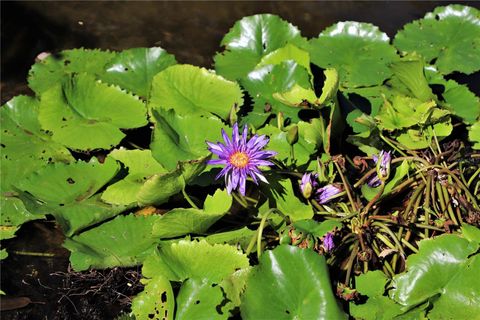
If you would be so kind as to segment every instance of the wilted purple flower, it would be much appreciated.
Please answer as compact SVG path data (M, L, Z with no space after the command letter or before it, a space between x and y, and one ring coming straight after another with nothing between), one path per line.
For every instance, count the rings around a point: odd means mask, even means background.
M208 150L217 155L219 159L208 161L208 164L217 165L226 165L217 176L216 180L224 175L228 193L238 188L241 194L245 196L245 189L247 174L253 179L254 183L258 184L257 178L266 183L269 183L257 167L260 166L271 166L274 164L267 160L277 154L277 152L271 151L264 151L260 150L270 141L265 135L259 136L255 135L247 141L248 127L244 126L242 135L240 138L237 122L233 127L232 140L222 128L222 134L225 144L220 142L214 143L206 141L209 147Z
M324 247L327 252L332 250L335 246L333 239L333 234L329 232L325 235L325 236L323 240L323 245Z
M302 178L300 185L300 188L303 196L307 199L311 197L313 191L317 188L318 188L318 174L305 173Z
M388 177L390 173L391 154L390 151L386 152L382 150L377 158L376 154L372 156L373 160L377 165L377 174L370 179L368 183L369 187L378 187L381 183L382 180L386 180Z
M341 189L335 186L330 184L318 189L316 192L315 196L315 200L320 204L324 204L330 201L332 197L336 195L341 192Z

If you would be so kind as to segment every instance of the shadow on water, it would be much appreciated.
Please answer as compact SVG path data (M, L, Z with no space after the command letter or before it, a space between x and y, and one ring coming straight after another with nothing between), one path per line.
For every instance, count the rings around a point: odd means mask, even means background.
M56 52L65 49L82 47L116 50L144 46L160 46L176 56L179 62L212 68L214 54L220 50L220 42L223 36L236 21L244 16L260 13L274 13L298 26L304 36L314 37L325 28L338 21L352 20L372 23L378 26L391 37L406 23L419 18L437 6L448 4L441 1L422 2L418 1L396 2L385 1L341 2L302 1L288 2L267 1L257 2L123 2L109 1L87 2L25 1L9 2L1 1L1 8L1 78L2 104L17 94L30 93L25 80L29 69L38 53L45 51ZM30 222L21 227L17 237L5 243L12 253L2 264L2 290L15 297L27 297L33 302L23 309L2 312L2 319L40 319L48 316L54 320L59 297L53 288L61 286L61 279L51 276L52 272L67 271L69 253L61 247L64 238L52 222ZM478 72L475 76L453 76L462 83L480 83L480 76ZM28 253L48 253L49 256L24 254ZM475 5L471 1L466 5Z

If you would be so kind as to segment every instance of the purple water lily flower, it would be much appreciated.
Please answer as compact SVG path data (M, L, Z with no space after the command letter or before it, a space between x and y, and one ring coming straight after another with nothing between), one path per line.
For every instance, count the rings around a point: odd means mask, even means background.
M315 196L315 200L320 204L324 204L330 201L332 197L336 195L341 192L341 189L333 185L327 185L318 189L316 192Z
M233 126L232 138L230 138L222 128L222 135L225 143L217 142L218 143L206 142L209 146L208 150L214 154L218 155L219 159L211 160L207 164L218 165L226 165L216 177L217 179L225 175L225 181L227 188L227 192L230 194L232 190L238 189L242 195L245 195L245 188L247 176L251 177L254 183L258 184L257 178L265 183L269 183L257 167L262 166L271 166L274 164L267 160L277 154L277 152L260 150L269 143L269 138L264 135L259 136L255 135L247 141L248 129L245 124L242 135L243 136L239 136L239 130L236 122Z
M370 179L368 183L369 187L378 187L381 183L382 180L386 180L388 177L390 173L391 154L390 151L386 152L382 150L377 158L376 154L372 156L373 160L377 166L377 174Z
M301 184L300 182L300 188L303 196L308 200L311 196L313 191L317 188L318 188L318 174L306 173L302 176Z
M327 252L332 250L335 246L333 239L333 234L329 232L325 235L325 236L323 240L323 246Z

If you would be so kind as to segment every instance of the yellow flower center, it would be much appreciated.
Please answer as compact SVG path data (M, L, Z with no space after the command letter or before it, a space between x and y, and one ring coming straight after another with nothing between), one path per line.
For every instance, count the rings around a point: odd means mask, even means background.
M243 152L238 151L229 156L229 160L230 164L237 168L243 168L247 166L249 162L249 158L247 154Z

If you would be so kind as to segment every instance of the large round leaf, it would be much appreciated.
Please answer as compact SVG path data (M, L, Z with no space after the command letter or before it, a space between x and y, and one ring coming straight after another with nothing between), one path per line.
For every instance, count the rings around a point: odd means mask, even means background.
M150 279L144 280L141 281L145 284L145 289L132 300L132 313L136 316L132 319L172 320L175 306L175 301L172 288L170 282L161 275L158 275Z
M50 164L18 182L14 185L19 189L28 192L40 200L49 204L65 205L71 203L79 202L88 198L95 193L115 176L120 167L113 161L107 161L103 164L99 164L94 157L90 162L79 161L75 163L68 164L58 163Z
M242 78L255 68L264 56L284 46L289 43L302 44L304 40L301 36L300 32L298 28L274 15L268 14L260 14L252 16L245 17L236 23L223 39L220 45L225 46L225 51L215 56L215 68L217 72L229 79L234 80Z
M196 67L191 65L176 65L168 68L154 77L152 84L152 90L150 100L150 107L154 109L160 108L165 109L169 109L174 108L176 113L182 115L194 114L197 115L209 115L212 113L217 115L224 119L228 117L232 108L243 104L242 92L237 83L229 81L218 75L203 68Z
M311 87L308 71L293 60L288 60L278 64L269 64L254 70L247 75L241 82L244 87L248 92L250 96L254 98L254 112L260 113L264 111L267 106L271 107L273 113L283 112L287 116L292 118L293 120L298 121L298 115L299 108L286 105L280 100L275 98L275 94L283 93L289 91L293 88L300 87L303 89L310 89Z
M347 317L338 305L332 290L325 258L310 250L304 250L297 247L282 245L271 251L266 251L261 258L259 266L255 268L248 279L241 307L242 318L246 320L251 319L273 319L277 320L286 319L346 319Z
M147 179L156 174L168 172L167 170L154 159L150 150L134 150L118 149L112 151L108 156L123 163L126 168L128 168L128 175L118 182L109 186L102 195L102 200L111 204L124 205L128 205L136 202L137 195Z
M388 36L371 23L348 22L340 22L326 29L316 38L309 41L309 50L312 62L317 65L323 68L336 68L340 75L340 86L349 87L367 86L380 84L392 74L388 66L391 62L397 59L396 50L390 45Z
M232 274L239 269L248 267L249 263L246 255L239 251L234 246L223 244L218 244L212 245L204 240L200 241L193 241L181 240L177 242L161 245L157 253L149 257L145 262L142 271L145 277L152 277L157 274L161 274L172 281L183 281L187 279L206 279L211 283L217 283Z
M172 65L176 64L175 57L159 47L154 47L150 48L136 48L125 50L117 54L105 67L106 71L101 75L101 79L109 83L117 85L124 89L126 89L141 97L148 98L153 77L159 72Z
M210 319L214 320L224 319L228 319L229 314L218 309L217 306L221 306L222 302L224 299L222 289L217 285L213 285L206 280L189 279L184 282L177 296L177 305L175 319L178 320L203 319Z
M119 216L112 220L97 227L65 241L64 246L71 251L70 261L74 269L78 271L85 270L90 267L101 268L107 268L117 266L133 266L142 262L146 257L151 255L158 240L152 236L151 232L153 223L159 216L136 216L131 214L127 216Z
M38 114L39 108L38 101L33 98L26 96L17 96L8 102L0 108L1 123L2 159L25 161L27 157L44 163L55 160L60 161L68 161L72 159L70 152L63 146L51 140L50 136L41 130L40 124L38 120Z
M165 173L155 174L146 181L140 189L136 196L137 202L141 205L156 205L164 203L168 201L169 197L180 192L191 180L197 176L204 170L206 165L205 163L208 157L205 157L200 159L191 161L179 162L175 170Z
M403 51L418 52L424 57L426 61L436 65L439 71L444 74L448 74L457 71L469 74L474 72L480 70L480 11L472 7L455 4L443 7L437 7L433 12L427 13L424 18L405 25L403 30L399 31L395 37L394 44L397 48Z
M163 109L153 110L155 121L155 127L153 139L151 146L153 156L165 167L169 169L174 169L178 161L196 159L203 156L207 156L210 153L207 148L206 141L216 141L221 133L221 129L225 127L221 120L212 115L203 117L192 115L181 115L176 113L173 109L167 111Z
M204 232L219 219L226 214L232 203L232 198L228 195L226 191L217 190L213 196L207 196L205 201L203 210L192 208L187 209L183 208L176 208L162 215L156 222L153 228L153 234L158 237L163 238L168 238L175 237L191 233L195 233L199 234Z
M51 131L54 140L74 149L89 150L100 148L108 149L118 144L125 135L120 129L136 128L147 124L145 104L137 97L122 91L119 87L109 86L96 80L91 76L84 73L73 76L64 82L63 86L57 85L42 94L41 99L39 119L43 129Z
M65 50L57 54L50 55L44 59L37 62L33 65L29 72L28 81L30 88L39 95L57 84L62 82L63 78L72 74L85 72L94 75L98 75L104 72L104 67L111 59L115 57L115 53L108 51L85 49L74 49L72 50Z
M393 282L395 288L391 292L391 297L397 302L406 307L414 306L429 300L435 304L432 312L438 315L442 314L446 319L457 318L468 318L472 315L480 314L480 295L478 289L480 285L480 280L478 276L478 268L479 262L478 255L471 258L468 257L477 251L479 245L455 235L446 234L433 239L422 240L419 244L419 253L410 256L407 260L407 272L394 277Z

